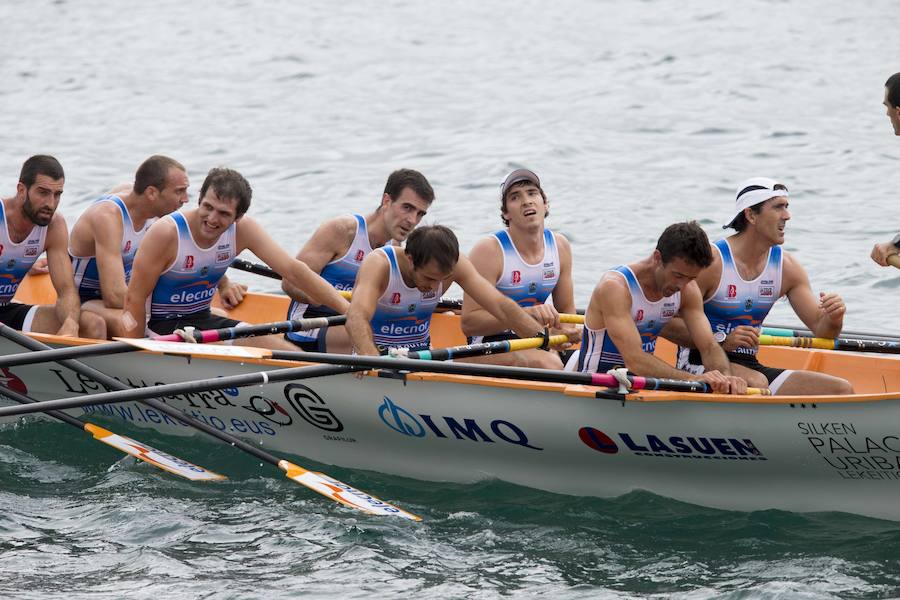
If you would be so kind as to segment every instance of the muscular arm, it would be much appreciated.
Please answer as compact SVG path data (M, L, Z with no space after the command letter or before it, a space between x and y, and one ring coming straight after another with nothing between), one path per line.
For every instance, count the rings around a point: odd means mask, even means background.
M304 263L316 274L320 274L327 264L345 252L351 243L356 223L354 217L339 217L322 223L311 237L296 255L296 259ZM304 301L308 300L302 290L288 281L283 279L282 290L294 300ZM352 220L350 224L347 219Z
M609 336L620 352L629 371L642 376L681 379L699 379L698 377L678 370L651 354L643 350L641 337L631 315L632 301L624 280L614 275L607 275L595 288L590 302L592 317L588 322L595 329L594 323L601 318Z
M502 294L489 282L481 276L466 256L461 255L448 281L456 281L475 302L482 306L501 323L503 329L511 329L521 337L531 337L543 331L543 325L527 314L516 302Z
M500 332L505 329L500 321L496 317L474 300L470 293L464 293L461 317L461 327L464 334L469 336L482 335L490 335ZM492 236L478 241L473 248L469 255L470 261L476 271L487 281L496 283L501 274L503 258L501 250L494 237Z
M845 308L840 297L834 294L823 294L821 298L817 299L812 291L808 275L801 265L795 260L793 256L785 252L784 257L782 281L784 286L782 292L786 295L792 307L800 319L817 337L830 338L838 336L842 330Z
M730 363L721 346L715 341L710 324L703 311L701 294L695 282L691 282L684 287L681 293L681 303L679 314L693 344L692 345L700 351L703 365L707 371L717 370L726 375L731 375Z
M109 308L123 308L127 289L122 254L122 241L124 230L119 211L113 203L101 203L107 206L101 206L86 218L94 239L94 250L98 269L103 305Z
M370 254L365 258L360 268L354 289L345 327L353 347L359 355L377 356L379 352L375 345L371 323L378 300L387 288L389 280L390 265L387 258L380 252Z
M125 337L144 337L146 320L146 303L153 291L161 274L174 262L177 251L177 231L175 223L170 220L163 220L154 224L147 233L137 251L133 265L132 274L126 293L122 322Z
M51 280L57 294L57 301L55 307L56 316L62 325L56 334L67 336L77 336L79 331L80 301L74 282L71 260L68 254L68 230L64 219L61 215L55 214L48 228L46 240L46 251Z
M569 314L575 314L576 310L574 296L574 287L572 275L572 255L570 243L565 237L554 233L560 259L560 275L552 294L553 303L558 313Z
M293 258L276 243L256 221L249 217L245 216L237 222L237 234L238 252L248 249L265 262L291 284L298 288L315 303L323 304L332 308L341 314L345 314L350 304L330 285L304 263Z

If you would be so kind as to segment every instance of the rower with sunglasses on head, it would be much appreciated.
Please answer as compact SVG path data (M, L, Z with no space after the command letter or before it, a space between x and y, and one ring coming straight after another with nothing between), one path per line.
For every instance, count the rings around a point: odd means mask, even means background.
M737 189L735 211L723 228L734 228L737 233L713 243L713 262L700 273L696 280L704 299L704 310L716 337L730 360L732 374L744 378L751 387L768 387L774 395L837 395L854 393L851 384L845 379L813 371L779 369L763 365L757 360L760 326L777 300L785 295L798 317L817 337L832 338L840 334L846 307L839 294L819 292L818 300L812 290L807 273L794 256L782 249L786 223L790 218L787 186L769 178L757 177L746 181ZM689 372L703 372L696 349L684 347L679 350L678 367ZM675 318L660 335L684 346L690 346L683 322Z

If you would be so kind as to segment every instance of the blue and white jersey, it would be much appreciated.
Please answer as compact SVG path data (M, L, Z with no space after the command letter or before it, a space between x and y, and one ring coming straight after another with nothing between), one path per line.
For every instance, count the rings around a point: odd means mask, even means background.
M346 253L342 256L326 264L319 275L339 291L352 291L356 277L362 262L367 255L372 252L365 219L362 215L354 214L357 225L355 235ZM336 315L335 311L329 307L322 305L312 305L292 300L288 308L287 317L290 320ZM317 340L319 335L319 329L300 332L293 332L286 334L287 338L294 342L309 342Z
M135 230L130 215L122 198L116 195L106 195L98 198L91 206L110 201L118 207L123 225L123 235L121 241L121 252L126 284L130 281L132 265L138 246L149 228L157 219L153 218L148 218L140 230ZM69 253L73 264L74 278L81 302L102 298L96 255L80 257L73 254L70 246Z
M722 263L722 272L718 286L712 297L705 301L704 310L714 332L721 331L727 334L740 325L759 327L767 316L774 304L781 296L783 257L782 247L776 245L770 248L766 264L759 276L751 281L744 280L738 273L728 241L720 238L713 245L721 255ZM756 349L739 347L735 349L736 353L752 355L758 353Z
M443 291L442 284L435 290L423 292L416 288L410 288L404 283L396 258L396 247L390 246L377 249L386 255L390 264L390 275L387 288L378 300L371 324L375 344L382 353L390 348L404 347L414 351L430 349L430 324L433 313L439 302Z
M198 246L192 236L187 222L183 213L174 213L164 217L174 221L178 231L178 249L176 258L173 264L160 275L151 297L150 319L170 319L208 311L219 281L236 256L236 223L232 224L213 245L205 249Z
M680 307L681 293L679 292L651 303L645 296L641 287L634 274L628 266L619 266L609 272L621 275L627 283L632 300L631 314L641 338L643 352L653 353L659 332L677 313ZM613 368L625 366L624 360L605 328L594 330L585 325L582 343L578 356L577 370L583 372L605 372Z
M528 263L521 257L507 230L496 231L493 235L501 247L503 258L502 272L496 283L496 287L500 292L514 300L523 308L545 303L557 284L560 273L559 254L554 235L550 229L545 228L543 236L544 244L544 253L541 261L535 264Z
M0 306L6 305L10 303L24 277L45 249L47 227L35 225L21 243L14 243L10 239L4 204L0 199Z

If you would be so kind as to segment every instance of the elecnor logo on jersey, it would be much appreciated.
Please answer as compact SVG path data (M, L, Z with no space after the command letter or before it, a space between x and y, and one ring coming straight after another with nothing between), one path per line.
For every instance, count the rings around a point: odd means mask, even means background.
M425 414L416 415L394 403L389 397L385 396L383 402L378 408L378 416L386 426L396 432L409 437L419 438L432 437L447 439L466 440L479 443L495 443L502 442L542 452L544 449L531 444L526 433L517 425L509 421L501 419L494 419L487 425L472 418L443 416L435 417Z
M513 270L512 273L511 277L511 281L513 284L517 284L521 282L521 272L518 270Z
M611 436L594 427L581 427L578 432L579 439L591 449L604 454L616 454L623 450L637 456L654 457L674 457L698 459L739 460L768 460L750 438L713 437L690 435L660 436L654 434L642 433L638 434L621 432Z
M194 265L194 256L192 255L187 255L184 260L183 267L185 269L192 269Z
M729 284L727 288L727 297L730 298L736 298L737 294L737 290L736 285L732 284Z
M360 249L356 252L355 256L355 260L356 262L360 262L364 259L365 255L364 251Z
M392 294L391 300L391 304L400 304L401 300L401 294L397 292L396 292Z

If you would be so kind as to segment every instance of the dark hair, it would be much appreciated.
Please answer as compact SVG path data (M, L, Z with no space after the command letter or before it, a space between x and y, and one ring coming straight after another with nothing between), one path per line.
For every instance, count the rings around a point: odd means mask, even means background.
M35 182L38 175L45 175L56 181L65 178L63 168L59 162L55 157L47 155L34 155L27 159L23 165L19 177L19 181L24 184L26 188L30 188Z
M440 268L449 273L455 266L459 259L459 248L458 241L454 233L448 227L440 225L429 225L415 228L409 235L405 245L405 251L410 257L415 268L422 268L429 260L435 260Z
M505 227L509 225L509 220L502 216L507 209L507 199L510 192L516 188L522 187L528 185L533 185L538 188L543 199L545 202L547 199L546 195L541 186L535 182L528 180L522 180L511 185L507 188L501 199L501 219ZM549 209L545 209L545 217L549 215Z
M661 235L657 243L656 249L660 252L663 264L668 263L676 257L680 257L687 261L703 268L707 267L714 261L708 237L705 232L696 221L674 223L667 227Z
M185 168L182 164L175 160L166 156L160 155L154 155L145 160L137 169L133 189L136 194L143 194L148 187L152 186L161 191L165 188L166 178L170 169L175 168L186 172Z
M236 200L236 219L242 216L249 210L252 194L252 189L248 181L238 171L222 167L218 167L210 170L200 189L200 199L203 199L210 187L215 191L216 195L223 199L231 199Z
M894 107L900 107L900 73L895 73L888 78L884 86L888 89L887 98L888 102Z
M734 228L738 234L746 229L750 222L747 220L743 210L742 210L728 226ZM765 201L747 208L756 214L760 213L765 202ZM778 190L788 191L786 186L777 182L772 189L777 191Z
M433 202L435 195L432 187L423 174L415 170L409 169L400 169L391 173L386 183L384 191L392 200L396 200L406 187L410 188L414 192L423 200L430 204Z

